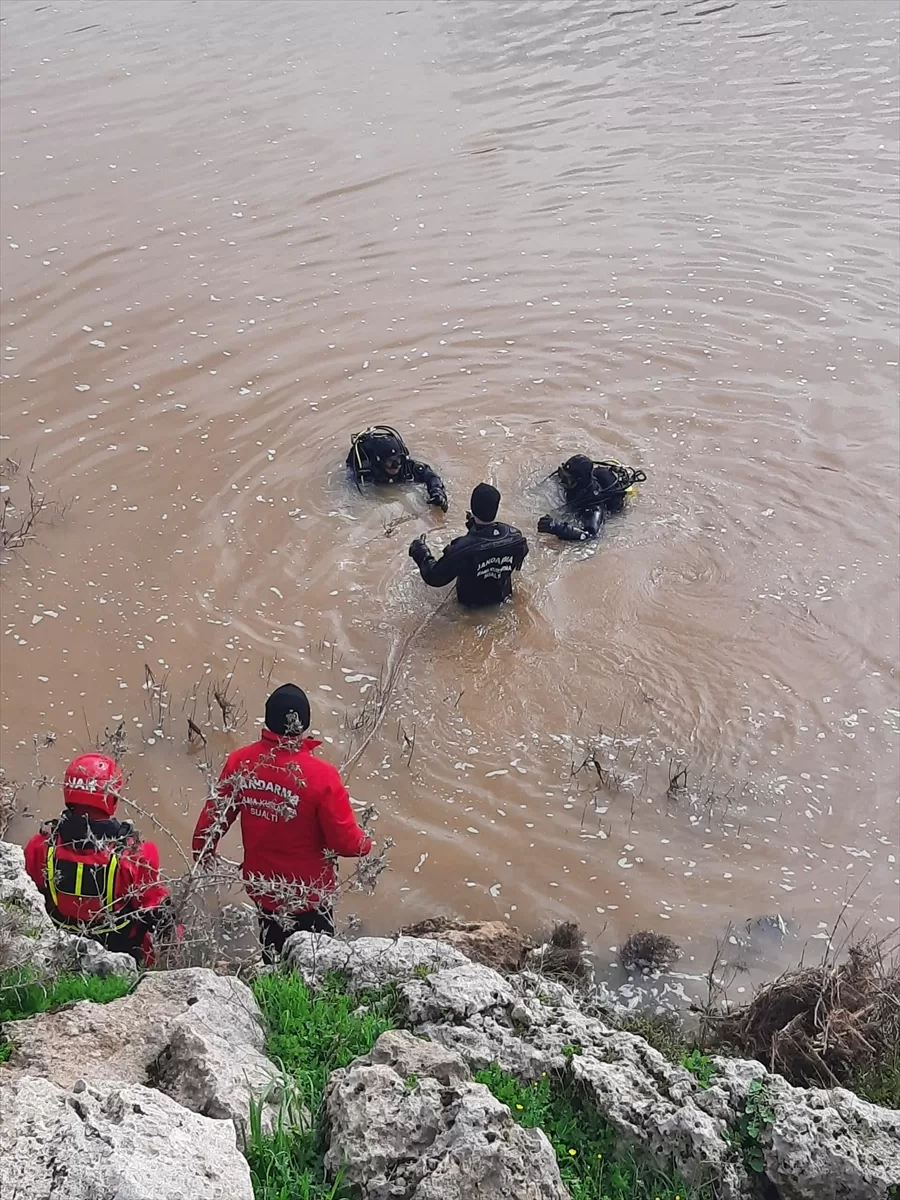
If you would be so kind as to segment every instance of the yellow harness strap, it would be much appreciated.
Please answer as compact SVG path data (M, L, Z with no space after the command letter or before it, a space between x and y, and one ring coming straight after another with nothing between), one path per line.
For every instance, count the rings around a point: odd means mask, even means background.
M118 863L118 858L114 853L111 857L107 870L106 903L108 910L112 911L114 895L114 886Z
M48 843L47 864L47 882L54 905L58 907L58 898L55 880L55 851L52 843Z
M104 896L107 917L112 918L115 893L115 882L119 861L116 855L112 854L106 869L106 881ZM48 888L54 905L58 910L58 891L56 879L56 869L55 848L52 843L48 844L46 873ZM82 898L84 863L78 862L76 866L74 896ZM118 930L126 927L131 921L127 918L111 924L111 929ZM72 926L56 921L63 928L79 930L80 926Z

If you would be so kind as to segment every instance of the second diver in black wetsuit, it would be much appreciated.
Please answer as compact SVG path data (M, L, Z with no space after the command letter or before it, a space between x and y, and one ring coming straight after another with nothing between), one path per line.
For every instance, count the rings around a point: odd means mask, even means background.
M556 519L549 514L540 518L537 531L552 534L564 541L580 541L595 538L608 514L623 511L626 497L635 484L647 479L643 471L630 469L614 461L596 462L584 455L575 455L562 464L555 473L562 487L565 515L563 519Z
M374 426L353 435L351 439L351 447L346 462L360 491L364 482L384 485L415 482L425 485L428 503L447 511L448 503L445 487L440 477L426 464L412 459L400 434L390 426Z

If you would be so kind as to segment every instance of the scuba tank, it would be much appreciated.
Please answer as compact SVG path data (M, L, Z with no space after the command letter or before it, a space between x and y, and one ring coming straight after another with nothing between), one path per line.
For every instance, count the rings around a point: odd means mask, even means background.
M646 481L647 476L644 471L627 467L617 460L602 460L593 462L595 480L598 473L604 473L597 482L601 484L598 497L610 511L620 511L624 506L625 497L634 494L636 484Z

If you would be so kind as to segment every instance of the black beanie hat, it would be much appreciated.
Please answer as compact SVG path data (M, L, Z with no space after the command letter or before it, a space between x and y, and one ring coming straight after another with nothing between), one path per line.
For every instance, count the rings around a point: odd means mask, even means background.
M297 736L309 727L311 717L309 701L304 691L293 684L286 684L277 688L267 699L265 709L265 724L270 731L281 736ZM290 714L295 714L295 719L288 720Z
M492 485L482 482L477 485L472 493L470 503L470 511L477 519L486 522L492 522L496 517L501 497L500 492Z

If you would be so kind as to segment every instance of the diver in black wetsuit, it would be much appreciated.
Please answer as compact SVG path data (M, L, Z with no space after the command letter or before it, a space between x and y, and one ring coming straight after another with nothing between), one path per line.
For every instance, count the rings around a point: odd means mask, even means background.
M456 580L457 600L466 607L475 608L499 604L512 594L512 572L520 570L528 551L528 544L523 534L517 528L496 521L500 498L499 490L482 482L473 491L467 516L467 534L455 539L445 548L441 557L436 560L426 545L425 534L417 538L409 546L409 553L418 566L422 579L431 587L442 587Z
M415 482L425 484L428 502L447 512L448 504L446 492L443 482L430 466L412 459L402 438L396 430L387 426L375 426L353 435L351 439L351 447L346 462L360 491L365 481L380 485Z
M565 541L580 541L595 538L607 515L622 511L626 499L634 484L646 480L644 471L633 470L613 461L596 462L583 455L575 455L562 464L555 473L562 487L566 519L558 520L549 515L542 516L538 524L538 531L552 534Z

